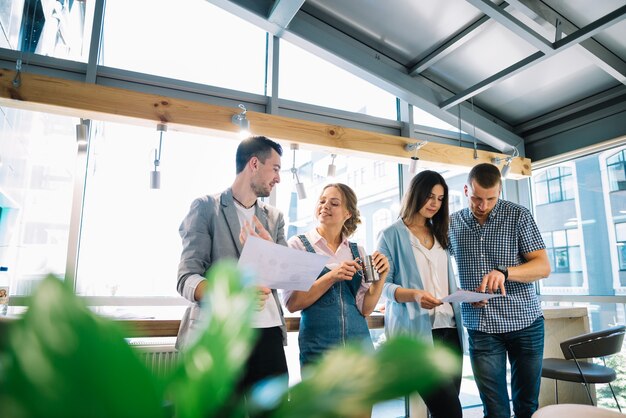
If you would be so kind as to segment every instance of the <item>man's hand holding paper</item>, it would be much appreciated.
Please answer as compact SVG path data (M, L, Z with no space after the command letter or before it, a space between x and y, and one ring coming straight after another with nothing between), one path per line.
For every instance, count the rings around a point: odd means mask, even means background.
M329 257L290 248L267 241L257 236L248 235L238 263L239 267L252 272L258 285L274 289L295 290L308 291L328 261Z

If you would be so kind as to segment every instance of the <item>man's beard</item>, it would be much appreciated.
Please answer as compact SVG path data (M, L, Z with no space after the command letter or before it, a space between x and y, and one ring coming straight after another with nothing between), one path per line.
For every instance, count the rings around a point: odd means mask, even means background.
M271 189L266 191L264 187L263 189L263 185L259 185L254 183L252 183L251 187L256 196L260 198L268 197L270 195Z

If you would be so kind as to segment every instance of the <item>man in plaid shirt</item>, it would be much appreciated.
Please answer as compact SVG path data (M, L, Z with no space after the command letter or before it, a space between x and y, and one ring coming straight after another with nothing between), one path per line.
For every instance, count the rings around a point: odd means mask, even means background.
M511 390L514 414L518 418L530 418L538 406L544 338L544 320L533 282L550 275L550 266L544 244L537 226L528 209L516 204L499 199L502 184L499 170L495 165L484 163L476 166L470 171L464 190L469 207L452 214L450 226L450 249L457 262L461 288L477 292L500 293L504 296L472 304L462 303L462 315L464 324L468 331L470 357L475 379L483 404L485 417L506 418L511 417L506 378L506 359L508 354L511 370Z

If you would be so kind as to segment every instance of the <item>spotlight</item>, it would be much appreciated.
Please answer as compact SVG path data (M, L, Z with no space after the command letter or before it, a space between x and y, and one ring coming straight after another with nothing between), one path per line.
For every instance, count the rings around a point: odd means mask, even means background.
M415 151L415 155L411 156L410 159L409 171L412 175L416 173L418 169L419 163L418 151L429 142L427 141L420 141L422 142L410 143L405 145L405 150L410 152L411 151Z
M78 151L85 151L87 147L89 135L89 125L90 121L81 118L80 123L76 125L76 140L78 147Z
M335 154L331 154L331 162L328 167L327 176L328 177L335 177L336 175L336 165L334 164L335 158L338 156Z
M516 147L514 147L513 152L510 156L504 157L500 157L492 158L491 161L494 165L498 165L504 161L504 165L501 170L501 178L506 179L510 172L511 164L512 160L520 155Z
M293 165L291 171L296 182L295 187L296 185L296 191L299 199L301 200L306 199L306 191L304 187L303 183L300 182L298 175L298 170L296 167L296 152L299 148L299 145L296 143L291 143L290 147L293 151Z
M245 138L250 136L250 126L249 121L246 116L247 109L242 103L238 107L242 109L242 112L237 114L233 115L231 120L233 124L239 127L239 134L241 138Z
M413 156L409 158L411 159L409 167L409 172L412 174L416 174L417 172L418 167L419 163L419 158L415 156Z
M160 123L157 126L157 132L159 132L159 142L158 153L156 148L154 151L155 152L154 163L154 169L150 173L150 189L160 189L161 179L160 173L158 170L160 163L162 147L163 132L167 132L167 125Z

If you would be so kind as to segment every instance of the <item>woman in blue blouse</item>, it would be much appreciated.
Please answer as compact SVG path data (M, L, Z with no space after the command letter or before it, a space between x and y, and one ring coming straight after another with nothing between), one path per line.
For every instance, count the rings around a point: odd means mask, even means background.
M427 170L421 172L413 178L403 201L399 219L381 232L378 249L388 258L390 266L383 292L386 299L385 314L385 331L387 338L400 334L410 335L434 344L448 346L459 358L459 367L454 379L426 393L420 393L433 418L462 418L462 412L459 397L461 379L462 345L462 333L459 307L440 300L457 289L448 251L448 227L449 223L448 188L443 178L439 173Z
M312 286L309 291L287 291L283 293L283 301L290 312L302 310L299 333L300 363L304 366L315 361L328 350L334 347L345 345L349 341L359 341L373 347L365 317L373 311L380 297L385 279L389 268L387 258L378 252L372 253L373 263L380 275L380 280L373 283L364 282L362 273L361 261L366 254L363 249L348 239L355 231L361 221L355 192L345 184L338 183L325 186L316 206L315 213L319 226L305 234L292 237L287 243L290 247L330 256L329 261Z

